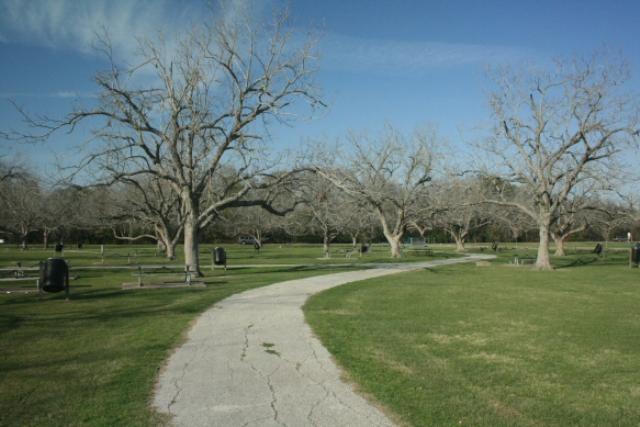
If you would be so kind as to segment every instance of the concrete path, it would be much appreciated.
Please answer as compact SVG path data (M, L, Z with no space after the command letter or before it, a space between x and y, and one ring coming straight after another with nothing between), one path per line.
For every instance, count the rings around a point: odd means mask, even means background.
M310 295L346 283L417 269L494 258L490 255L473 255L469 257L418 263L382 265L374 269L339 273L283 282L234 295L218 303L201 315L188 334L188 339L170 358L158 381L154 398L154 405L160 412L171 414L174 425L183 426L387 426L394 425L383 413L353 391L351 386L340 381L341 373L329 354L305 322L301 308Z

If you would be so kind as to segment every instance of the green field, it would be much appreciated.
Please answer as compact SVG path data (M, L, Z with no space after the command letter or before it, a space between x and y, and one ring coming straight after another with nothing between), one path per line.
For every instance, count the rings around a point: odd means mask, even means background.
M280 281L350 269L359 263L389 261L386 247L380 246L362 258L345 259L344 252L349 246L336 244L334 259L328 261L317 259L323 253L319 245L268 245L258 253L251 246L227 245L231 270L210 270L210 245L203 246L201 253L207 288L192 288L121 290L122 282L137 282L136 270L108 270L107 266L167 263L163 256L156 256L152 247L140 245L106 246L104 270L86 270L86 266L103 267L98 246L86 246L82 250L68 249L63 253L72 266L71 301L65 303L63 294L36 295L11 292L20 289L35 289L36 271L25 271L25 275L35 279L22 282L0 282L0 311L0 425L38 426L47 425L156 425L162 421L149 407L154 381L169 352L180 343L191 321L214 303L234 293ZM23 251L5 246L0 249L0 266L8 268L0 273L1 278L11 278L17 261L25 267L36 267L39 260L55 255L52 251L33 248ZM180 253L167 271L149 271L142 277L145 282L177 281L183 278ZM423 260L431 257L413 255L406 260ZM448 256L446 252L435 251L433 257ZM242 265L260 265L264 267L238 267Z
M419 426L461 425L484 426L568 426L639 426L640 420L640 270L628 268L625 245L617 244L618 251L610 250L604 259L588 253L591 244L575 244L567 258L554 258L555 272L540 272L511 265L514 253L508 249L490 266L461 265L401 274L392 279L382 278L337 287L312 297L305 308L307 321L359 388L376 398L402 423ZM533 256L534 252L521 246L519 256Z
M324 259L321 245L311 244L267 244L258 252L251 245L229 244L216 244L205 244L200 247L201 266L205 269L210 269L212 257L211 252L215 246L223 246L227 252L229 266L240 265L271 264L286 264L361 263L390 262L388 245L376 244L371 247L370 252L359 257L356 253L347 259L347 253L352 250L352 246L347 244L336 244L331 246L331 258ZM63 255L72 266L109 266L168 264L181 267L183 263L183 253L180 246L176 249L176 259L170 262L150 245L105 245L104 262L99 245L86 245L81 249L67 245ZM59 256L54 251L53 246L47 250L35 245L25 251L6 245L0 246L0 267L15 267L17 262L21 262L24 267L37 267L39 261L51 257ZM432 257L453 256L454 245L436 245ZM426 256L420 251L407 251L406 256L393 262L408 262L423 260Z
M403 275L401 280L380 280L339 288L313 300L307 310L309 319L333 353L359 383L407 421L416 424L458 424L457 413L467 424L525 424L531 412L541 411L556 420L580 421L584 424L613 423L625 425L639 414L626 395L638 397L638 318L633 312L639 301L632 280L639 275L624 266L624 253L611 250L605 261L587 254L568 258L564 264L574 266L550 273L535 273L523 268L500 266L480 268L470 266L452 267ZM35 280L1 283L0 304L0 425L157 425L165 421L149 407L155 379L167 356L183 339L191 321L216 302L233 293L289 279L366 267L364 263L391 262L385 245L375 245L371 253L359 258L345 259L349 245L334 245L334 257L324 261L320 245L272 245L257 253L251 246L227 245L231 270L211 270L208 263L211 245L204 245L201 252L206 288L121 290L121 282L135 282L137 264L168 264L150 245L108 245L104 265L97 246L66 250L64 255L72 264L72 300L66 303L62 294L35 295L8 291L34 287ZM5 246L0 248L1 279L11 277L17 261L30 268L54 252L35 248L24 251ZM181 281L181 254L165 271L145 271L144 282ZM432 256L409 252L403 261L417 261L454 256L453 245L436 245ZM487 401L520 411L523 417L496 419ZM512 365L496 365L483 360L499 355L518 361ZM518 245L519 257L533 257L536 245ZM500 254L500 262L508 263L514 254L509 243ZM487 347L478 348L465 341L468 336L487 340ZM532 323L538 328L533 336L521 340ZM486 245L470 245L474 251L491 252ZM131 266L133 270L109 270L108 266ZM549 424L548 419L531 418L533 423ZM523 396L525 404L514 402L515 396ZM26 276L36 277L37 271L25 271ZM550 377L537 377L546 368ZM597 374L602 381L593 386Z

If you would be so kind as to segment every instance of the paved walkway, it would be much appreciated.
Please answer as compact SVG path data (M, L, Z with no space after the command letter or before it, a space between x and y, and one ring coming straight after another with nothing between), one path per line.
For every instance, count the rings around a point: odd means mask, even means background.
M342 284L417 269L494 258L490 255L473 255L468 257L419 263L382 265L374 269L339 273L283 282L234 295L218 303L201 315L189 332L187 341L172 355L157 384L154 403L160 412L172 414L174 425L183 426L389 426L394 425L383 413L353 391L351 386L340 381L341 373L329 354L305 322L301 308L310 295Z

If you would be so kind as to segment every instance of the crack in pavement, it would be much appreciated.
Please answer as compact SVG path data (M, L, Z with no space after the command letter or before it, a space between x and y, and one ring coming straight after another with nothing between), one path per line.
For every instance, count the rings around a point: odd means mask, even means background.
M184 426L227 425L238 426L263 425L295 426L306 425L394 426L393 422L341 380L340 369L305 322L302 307L309 296L341 284L413 270L493 258L493 256L480 255L471 257L410 264L388 265L366 270L345 272L287 281L233 295L215 305L200 316L193 325L186 343L172 354L165 369L160 375L154 397L154 406L161 412L169 412L174 424ZM277 348L278 358L266 351L259 343L269 343L269 347Z
M266 375L252 363L246 360L245 363L259 376L264 380L268 388L271 395L271 401L269 405L272 411L273 415L273 420L280 425L286 426L279 421L279 416L278 411L276 406L277 398L275 393L275 389L271 381L271 376L277 372L280 368L280 366L276 367L273 371Z
M279 415L277 407L276 408L277 402L277 397L275 389L271 380L271 376L277 372L281 368L278 366L273 372L266 376L267 384L271 392L272 398L270 405L274 414L274 421L284 427L288 427L285 423L279 420Z
M171 415L173 415L171 408L178 400L179 395L181 394L184 388L182 384L187 373L188 368L195 358L197 354L197 350L194 350L193 354L189 361L184 364L182 370L182 375L178 378L177 376L173 382L174 388L177 390L169 402L167 406L167 412Z
M249 332L254 325L254 323L250 323L244 330L244 344L241 355L240 361L250 366L250 368L264 380L271 394L271 400L270 405L273 415L273 420L280 425L287 427L286 424L280 421L277 406L276 408L277 398L275 388L271 380L271 376L275 374L279 370L281 366L277 366L273 371L266 375L250 361L246 359L249 346Z
M244 346L240 357L240 361L244 361L249 345L248 336L249 330L255 325L252 323L245 328L244 329Z

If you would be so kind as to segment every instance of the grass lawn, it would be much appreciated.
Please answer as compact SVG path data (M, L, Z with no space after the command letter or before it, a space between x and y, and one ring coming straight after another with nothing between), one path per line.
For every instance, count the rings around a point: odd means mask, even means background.
M433 252L429 256L419 251L407 252L401 260L390 260L388 246L384 244L373 245L368 253L359 258L357 254L347 259L345 254L353 248L350 244L335 244L331 246L331 258L323 259L322 245L312 244L265 244L262 250L256 251L252 245L223 244L203 244L200 248L201 266L207 270L211 264L211 250L216 246L223 246L227 252L229 266L240 265L281 264L350 264L378 262L413 262L431 258L455 256L453 245L436 245ZM178 245L175 261L169 261L149 245L137 245L123 244L121 245L105 245L104 258L104 265L170 264L179 267L184 263L182 247ZM14 246L2 245L0 249L0 267L15 267L17 262L21 262L23 267L37 267L39 261L51 257L56 257L53 246L46 250L37 245L32 245L27 251L21 251ZM66 245L64 256L72 266L103 266L99 245L84 245L83 249L78 249L72 245Z
M410 425L439 426L463 425L482 426L568 426L640 426L640 270L628 268L626 253L610 251L605 261L585 252L554 260L557 270L552 272L536 272L527 267L507 266L514 253L506 251L489 267L462 265L408 273L341 286L314 296L305 307L306 318L322 341L361 389L375 397L402 421ZM530 245L519 249L533 255Z
M148 407L158 370L173 348L180 343L189 324L197 315L216 302L234 293L279 281L345 270L345 268L316 266L310 267L253 268L206 272L212 282L205 288L159 289L124 291L120 287L121 282L136 282L132 271L80 271L78 279L72 283L72 301L64 302L62 293L42 296L13 294L0 294L0 425L33 426L56 425L147 426L164 422ZM3 289L13 285L2 283ZM16 251L13 256L25 255ZM10 258L5 252L4 261ZM175 273L165 277L179 276Z

